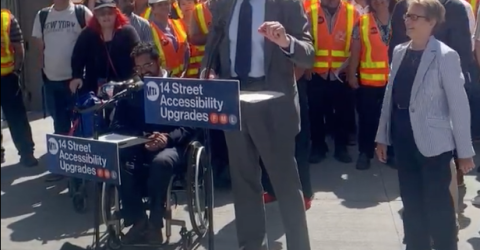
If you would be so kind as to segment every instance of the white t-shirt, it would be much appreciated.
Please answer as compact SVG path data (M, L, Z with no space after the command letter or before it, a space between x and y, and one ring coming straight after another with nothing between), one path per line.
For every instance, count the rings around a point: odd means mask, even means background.
M62 11L56 11L55 9L51 8L45 23L43 35L42 34L39 16L40 10L37 14L34 23L32 36L38 38L43 39L45 45L44 52L44 71L49 80L56 81L60 81L72 79L71 58L74 46L81 31L82 30L75 14L75 7L73 2L68 8ZM86 21L92 16L92 12L85 7Z

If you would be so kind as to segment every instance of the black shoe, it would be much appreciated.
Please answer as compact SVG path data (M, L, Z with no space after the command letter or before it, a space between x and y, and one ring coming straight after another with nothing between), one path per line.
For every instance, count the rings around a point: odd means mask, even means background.
M20 164L24 165L26 167L33 167L38 165L39 163L37 159L32 155L22 155L20 159Z
M366 170L370 168L370 158L369 158L364 154L360 154L358 157L356 164L356 169L359 170Z
M321 152L315 153L312 152L310 155L309 159L309 163L313 164L317 164L321 162L326 159L326 154L325 152Z
M353 160L349 153L345 150L340 150L342 151L336 151L334 155L334 158L338 161L344 163L351 163Z

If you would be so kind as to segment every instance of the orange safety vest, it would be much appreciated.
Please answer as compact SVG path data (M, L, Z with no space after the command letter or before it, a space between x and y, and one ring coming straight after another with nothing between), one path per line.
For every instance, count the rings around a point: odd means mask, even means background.
M193 16L199 26L201 31L203 35L207 35L208 33L208 28L212 20L212 15L209 9L206 5L206 3L201 3L203 4L197 4L194 11Z
M186 52L188 47L187 36L184 25L181 20L169 19L169 24L172 28L177 39L178 47L176 51L170 39L157 27L157 25L151 22L153 38L156 46L160 54L161 66L171 72L172 76L179 77L185 69L185 64L184 60Z
M205 46L200 46L190 45L190 57L189 66L187 70L187 78L196 78L199 76L199 72L204 54L205 50ZM208 8L205 3L200 3L202 4L197 4L193 13L193 17L197 24L200 28L201 33L205 35L208 34L208 26L210 25L212 16Z
M14 51L10 41L10 31L12 15L11 12L5 9L1 9L1 76L8 75L14 71Z
M369 13L361 16L359 24L361 47L361 57L359 69L360 77L360 81L362 85L377 87L382 87L387 84L389 73L389 67L388 46L383 42L373 14Z
M333 69L338 69L347 60L350 55L350 47L353 28L358 18L358 15L354 6L344 1L341 1L337 13L336 22L331 33L328 30L325 14L319 0L314 0L312 1L306 1L304 7L309 15L312 26L312 34L314 37L314 45L316 57L313 70L319 74L323 74L328 72Z
M149 20L151 13L151 7L147 7L145 10L140 16L147 20Z

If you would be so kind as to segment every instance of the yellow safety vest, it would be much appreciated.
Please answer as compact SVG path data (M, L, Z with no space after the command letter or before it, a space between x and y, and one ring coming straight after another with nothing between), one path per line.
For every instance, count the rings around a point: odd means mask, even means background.
M10 30L12 14L7 9L2 9L1 12L1 76L8 75L14 71L14 51L11 45L10 40Z
M470 0L469 2L471 5L473 11L476 17L477 14L478 6L478 0Z

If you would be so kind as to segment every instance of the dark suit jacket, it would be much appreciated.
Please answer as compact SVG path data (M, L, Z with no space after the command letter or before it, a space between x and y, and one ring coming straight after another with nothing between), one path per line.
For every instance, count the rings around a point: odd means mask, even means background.
M436 39L440 40L459 54L463 71L467 82L469 82L468 73L472 67L473 59L471 33L470 33L468 16L464 5L460 1L462 0L438 0L444 5L446 12L445 16L446 22L439 27L434 35ZM389 56L391 61L393 51L396 46L409 40L410 40L406 35L406 29L403 16L407 11L407 5L406 0L401 0L397 2L392 14L392 36L389 47Z

